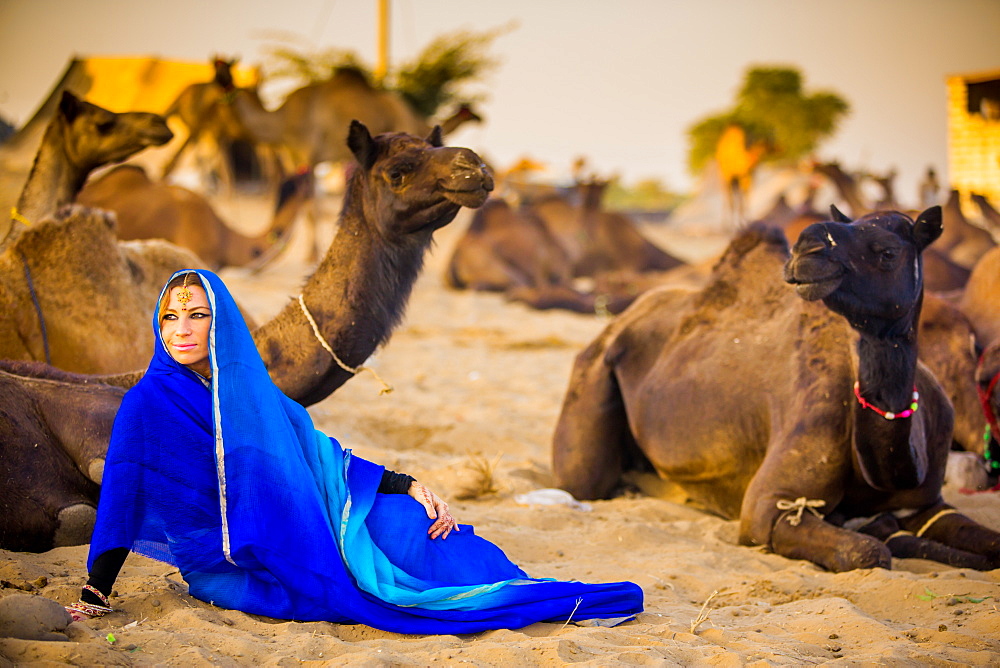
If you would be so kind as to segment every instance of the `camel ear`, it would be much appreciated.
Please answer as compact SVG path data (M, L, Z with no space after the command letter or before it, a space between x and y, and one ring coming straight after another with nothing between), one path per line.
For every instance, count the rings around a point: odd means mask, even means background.
M435 125L430 134L427 138L426 141L433 146L439 148L444 146L442 131L440 125Z
M370 169L375 163L377 156L377 152L375 143L370 133L365 125L356 120L352 120L347 141L348 145L359 164L366 171Z
M922 251L940 236L943 230L942 213L942 207L939 205L935 205L922 212L917 218L913 228L914 237L921 251Z
M850 223L853 221L838 209L835 205L831 205L831 217L834 222L845 223Z
M73 93L68 90L64 90L59 105L60 111L67 120L71 122L76 118L80 111L82 106L79 99Z

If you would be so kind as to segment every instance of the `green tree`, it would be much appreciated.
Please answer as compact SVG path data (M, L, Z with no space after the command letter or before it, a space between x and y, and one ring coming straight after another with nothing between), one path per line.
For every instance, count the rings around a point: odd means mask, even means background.
M430 118L442 107L462 96L464 85L479 80L499 64L498 60L489 55L488 50L495 39L512 28L511 25L482 32L460 31L443 35L435 39L412 61L390 71L381 86L401 94L421 116ZM358 72L370 81L374 82L373 69L361 60L355 52L336 48L318 50L303 46L303 40L287 33L273 33L268 37L272 42L264 46L266 76L270 79L289 78L301 85L318 82L329 78L338 68L349 68ZM473 101L472 96L466 95L463 99Z
M820 142L834 133L839 123L849 111L849 103L835 93L827 91L804 94L802 87L802 76L797 69L753 67L748 70L734 105L731 109L698 121L688 129L689 146L688 165L692 173L698 174L714 155L716 143L727 126L736 125L742 127L749 143L763 142L766 148L762 161L779 162L794 161L814 151Z

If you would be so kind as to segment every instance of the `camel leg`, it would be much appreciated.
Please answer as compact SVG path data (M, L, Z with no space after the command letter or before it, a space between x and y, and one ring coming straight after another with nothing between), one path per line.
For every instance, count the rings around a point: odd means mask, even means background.
M1000 533L983 526L956 511L945 503L939 503L926 510L901 520L901 527L925 538L955 549L984 556L988 562L987 570L1000 567Z
M161 174L161 179L166 179L173 171L176 167L183 153L192 145L193 141L197 139L198 133L191 133L168 161L164 167Z
M612 368L605 363L605 337L602 336L577 356L553 439L553 469L556 485L581 499L608 498L621 478L623 471L624 450L628 445L630 438L625 410Z
M807 512L803 513L797 526L788 521L796 514L791 511L786 511L777 517L771 533L771 547L775 553L791 558L811 561L833 572L841 572L861 568L891 568L891 552L878 538L835 526Z
M902 529L897 518L889 513L884 513L859 528L858 532L874 536L884 542L889 548L894 558L919 558L938 562L959 568L970 568L978 570L985 570L989 568L988 560L985 556L949 547L935 541L920 537Z

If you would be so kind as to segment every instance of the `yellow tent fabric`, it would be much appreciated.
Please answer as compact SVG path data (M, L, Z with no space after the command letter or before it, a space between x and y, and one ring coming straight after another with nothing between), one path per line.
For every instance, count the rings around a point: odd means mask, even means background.
M19 154L27 153L32 157L64 90L69 90L81 98L115 112L134 111L165 112L177 96L190 84L211 81L214 75L214 68L208 60L199 62L170 60L150 56L118 57L89 56L72 58L61 76L30 120L5 143L4 148ZM244 87L258 84L260 77L258 68L237 66L232 69L236 86Z

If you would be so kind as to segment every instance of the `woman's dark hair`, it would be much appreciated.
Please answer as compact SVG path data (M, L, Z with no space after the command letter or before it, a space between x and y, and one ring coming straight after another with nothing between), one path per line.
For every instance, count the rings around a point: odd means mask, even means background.
M169 301L170 292L174 287L178 287L183 285L204 287L200 277L194 270L175 275L168 283L162 294L158 307L157 322L161 323Z

